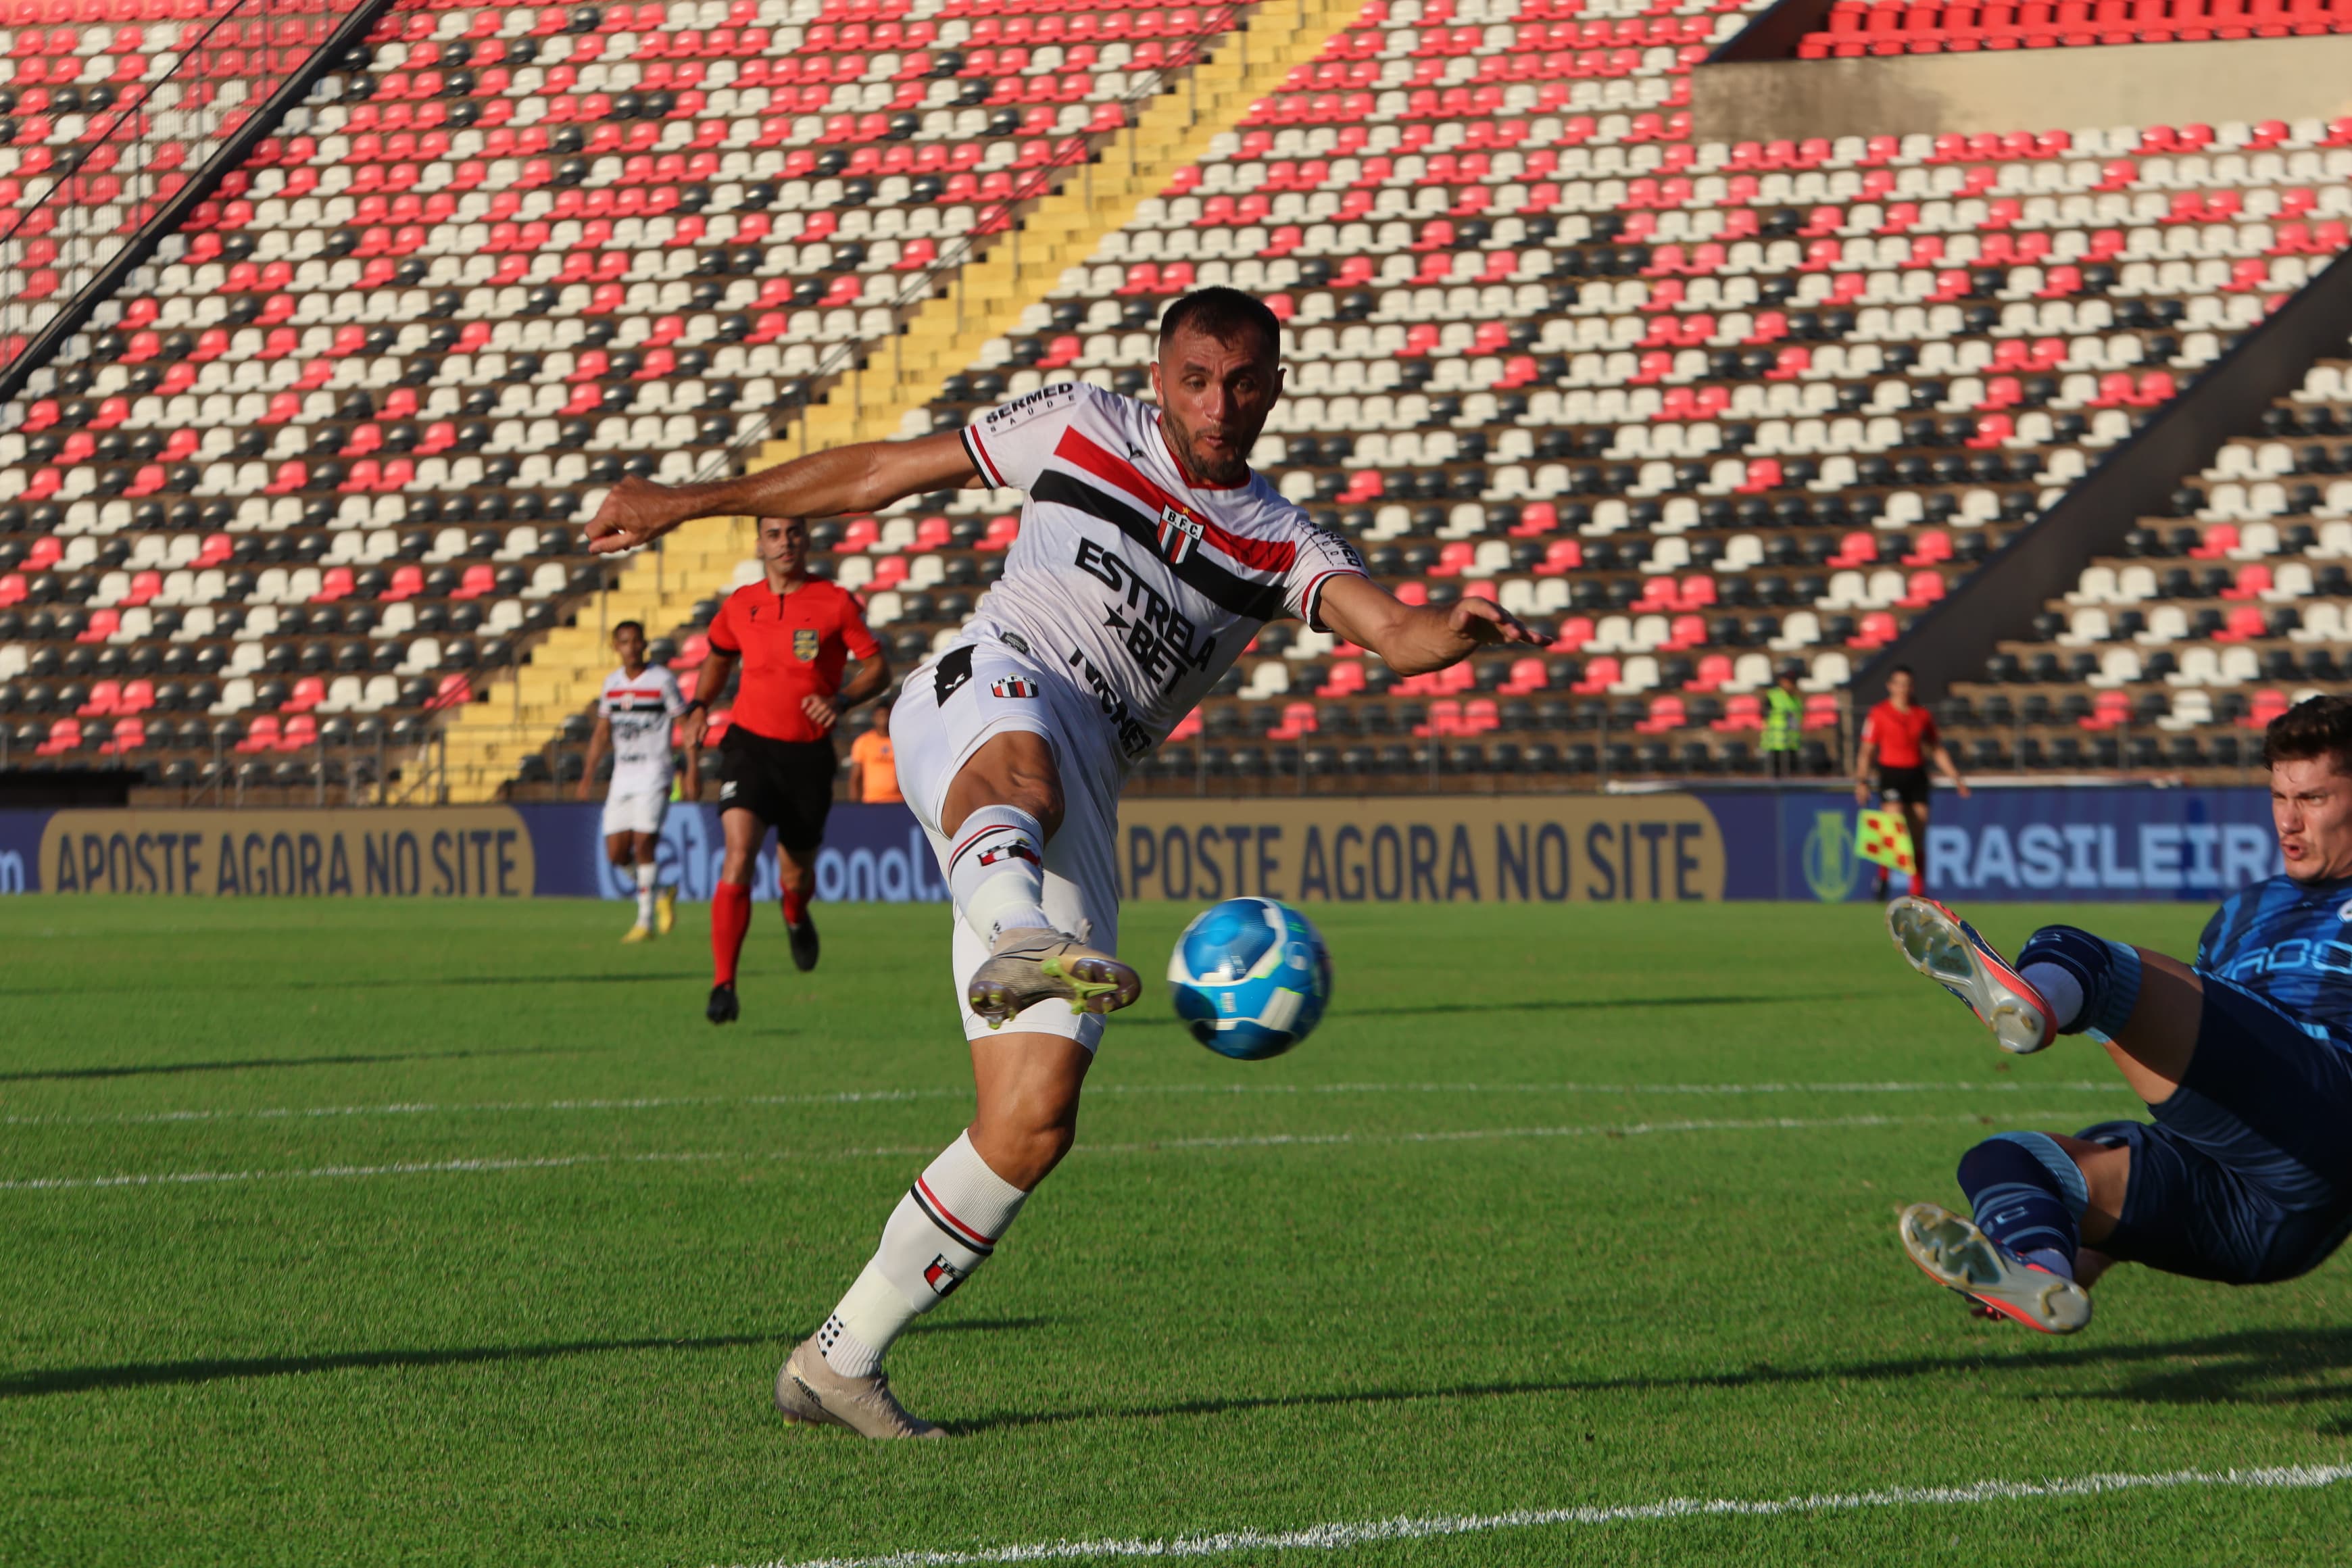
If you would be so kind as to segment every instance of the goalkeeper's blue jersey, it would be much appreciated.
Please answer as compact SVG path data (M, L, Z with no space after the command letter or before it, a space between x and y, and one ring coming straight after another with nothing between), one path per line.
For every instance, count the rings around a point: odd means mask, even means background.
M2227 899L2212 916L2200 939L2196 968L2200 972L2232 983L2285 1012L2313 1036L2352 1049L2352 879L2306 885L2283 875L2247 887Z

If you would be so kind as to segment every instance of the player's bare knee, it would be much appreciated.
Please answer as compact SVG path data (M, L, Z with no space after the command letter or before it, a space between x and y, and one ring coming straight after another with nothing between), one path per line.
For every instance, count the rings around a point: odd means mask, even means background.
M1047 1118L1041 1121L1023 1114L1018 1107L1009 1115L974 1122L971 1133L974 1147L997 1175L1025 1191L1033 1188L1054 1169L1075 1143L1075 1120Z
M1064 795L1051 748L1043 737L1024 731L997 735L982 745L959 771L949 788L942 822L942 830L952 835L970 813L986 806L1010 806L1037 818L1048 839L1058 831L1065 813Z

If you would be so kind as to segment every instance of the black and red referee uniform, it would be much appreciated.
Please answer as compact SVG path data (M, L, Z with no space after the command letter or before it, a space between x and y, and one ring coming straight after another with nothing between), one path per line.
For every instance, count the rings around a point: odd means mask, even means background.
M820 845L830 807L836 761L830 726L819 727L803 709L805 697L836 698L849 660L872 658L879 650L855 596L830 582L810 578L786 594L777 595L762 581L738 589L727 599L707 633L711 647L740 659L738 692L719 750L723 770L719 810L747 809L777 830L779 843L798 858Z

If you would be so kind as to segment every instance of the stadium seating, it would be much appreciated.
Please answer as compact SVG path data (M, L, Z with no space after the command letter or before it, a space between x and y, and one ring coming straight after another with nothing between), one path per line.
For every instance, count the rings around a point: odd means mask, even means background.
M1173 788L1252 775L1742 772L1756 766L1757 692L1782 659L1801 663L1816 767L1830 764L1849 673L2187 380L2345 239L2330 172L2352 167L2339 128L2311 124L1736 146L1688 142L1675 75L1735 17L1626 18L1648 54L1566 48L1591 22L1517 17L1457 30L1399 4L1344 37L1095 253L1092 262L942 393L931 423L944 428L987 403L1067 375L1136 392L1159 308L1181 289L1217 280L1265 291L1289 323L1290 392L1254 458L1286 493L1360 542L1376 574L1432 602L1484 594L1540 624L1549 643L1540 661L1497 655L1441 676L1400 680L1319 634L1274 627L1156 764ZM972 494L842 533L837 570L913 650L965 613L1013 499Z
M405 745L601 582L576 526L625 472L678 479L724 464L730 447L897 326L896 310L931 292L944 253L1011 223L1014 200L1066 176L1128 110L1234 19L1232 8L949 0L725 0L520 9L404 3L158 254L58 363L37 373L20 423L0 439L0 676L8 741L74 749L54 710L83 721L79 744L115 743L108 714L81 715L98 680L149 679L155 704L133 751L191 780L271 730L270 750L298 750L282 718L304 677L325 680L319 725L299 730L314 772L337 746Z
M1540 626L1547 646L1405 680L1322 633L1272 626L1151 766L1159 787L1750 772L1770 671L1800 666L1812 764L1832 765L1851 673L2347 243L2352 121L1730 144L1690 140L1685 72L1741 18L1704 0L1375 0L935 390L900 432L950 427L992 401L1069 376L1136 393L1165 300L1213 281L1260 291L1288 323L1289 393L1253 460L1412 600L1489 595ZM1003 5L985 0L682 0L541 11L406 6L124 295L0 437L0 707L11 747L269 777L423 738L606 580L581 552L578 522L619 475L709 472L823 375L888 335L950 241L996 220L1014 177L1067 167L1114 119L1151 45L1230 14ZM951 634L1001 566L1018 498L969 490L819 525L820 555L907 664ZM575 683L516 779L527 790L574 778L587 726ZM656 635L689 668L726 584L721 566ZM2218 641L2214 663L2270 647Z
M1830 8L1823 29L1802 37L1796 50L1801 59L2263 37L2308 37L2352 30L2352 12L2338 10L2330 0L2074 0L1941 4L1933 0L1839 0Z
M0 330L0 365L13 360L35 331L212 153L331 34L344 9L322 0L275 0L268 5L205 5L187 0L112 0L101 5L60 0L16 0L0 8L0 292L8 304Z
M2298 392L2263 413L2262 434L2229 443L2205 472L2176 493L2168 517L2145 519L2126 539L2122 554L2089 563L2073 591L2044 607L2032 639L2002 644L1979 680L1957 685L1941 716L1964 761L1981 768L2137 769L2187 773L2252 766L2259 758L2262 726L2294 701L2352 679L2341 661L2352 638L2346 614L2352 579L2352 482L2338 476L2352 470L2352 364L2334 359L2314 368Z

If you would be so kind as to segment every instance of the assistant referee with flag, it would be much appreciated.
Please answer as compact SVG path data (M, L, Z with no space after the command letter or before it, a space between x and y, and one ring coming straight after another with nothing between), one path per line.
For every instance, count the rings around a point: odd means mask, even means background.
M1853 770L1856 804L1866 808L1872 804L1871 777L1874 763L1879 796L1889 808L1900 810L1908 826L1915 859L1910 892L1916 896L1927 896L1927 829L1929 815L1929 778L1927 763L1930 757L1964 800L1970 792L1943 742L1931 712L1914 703L1915 675L1909 666L1898 666L1889 676L1886 698L1872 709L1862 729ZM1874 897L1883 901L1889 896L1889 876L1883 865L1874 882Z

